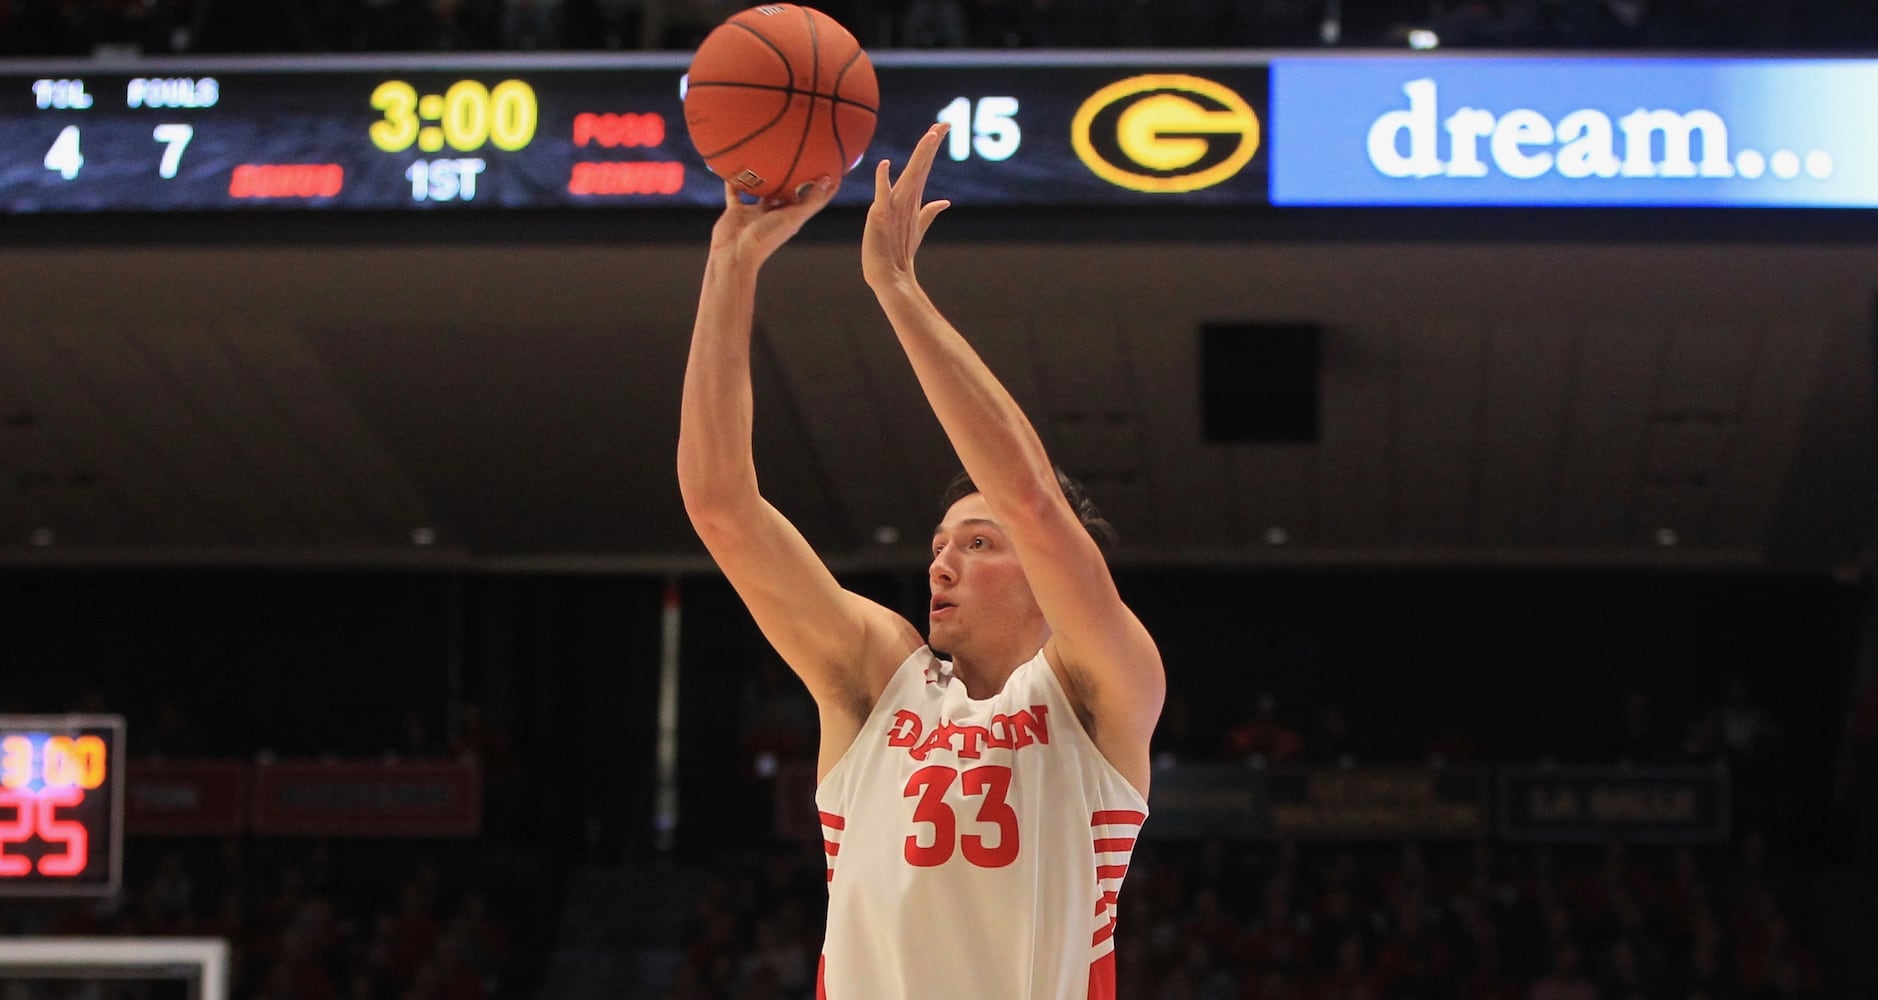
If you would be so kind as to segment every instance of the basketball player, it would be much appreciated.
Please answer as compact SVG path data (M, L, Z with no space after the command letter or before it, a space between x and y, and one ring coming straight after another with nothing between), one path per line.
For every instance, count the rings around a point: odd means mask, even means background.
M743 204L732 190L713 232L684 386L678 464L683 497L695 528L770 642L809 688L821 716L817 801L826 843L830 902L817 996L834 1000L1072 1000L1114 996L1116 897L1147 808L1150 736L1164 700L1165 677L1155 641L1119 597L1096 536L1107 528L1073 484L1060 479L1032 426L1002 385L921 290L913 264L921 238L947 201L923 202L924 187L946 127L934 126L919 142L896 183L881 161L863 238L863 269L964 469L932 534L928 638L902 616L842 588L794 527L762 498L754 468L749 353L758 272L764 261L831 199L836 185L826 179L795 205Z

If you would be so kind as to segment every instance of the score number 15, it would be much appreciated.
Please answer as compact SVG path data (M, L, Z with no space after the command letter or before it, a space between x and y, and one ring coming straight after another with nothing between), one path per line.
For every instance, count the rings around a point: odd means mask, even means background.
M950 126L947 142L947 155L955 162L967 160L974 155L981 159L995 161L1007 160L1020 149L1022 132L1017 119L1019 104L1016 98L1008 96L986 96L974 100L964 97L958 97L945 106L935 119Z

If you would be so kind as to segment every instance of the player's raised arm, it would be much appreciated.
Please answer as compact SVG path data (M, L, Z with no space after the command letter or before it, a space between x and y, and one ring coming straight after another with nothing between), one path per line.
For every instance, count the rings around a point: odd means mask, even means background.
M913 262L925 233L948 201L924 202L924 187L947 126L935 125L920 140L896 183L885 160L877 166L875 198L869 212L863 242L863 273L891 322L927 398L962 463L1012 544L1051 633L1045 652L1068 685L1100 749L1144 795L1150 772L1148 744L1165 696L1165 676L1157 647L1141 623L1120 599L1104 557L1067 502L1041 440L1019 406L967 342L934 306L917 279Z
M764 499L759 490L752 446L753 398L750 371L750 351L758 274L766 260L832 198L835 185L827 180L795 204L745 204L726 186L726 208L713 230L683 387L677 462L679 482L687 513L706 547L749 608L766 637L803 680L822 709L824 766L845 747L892 669L921 642L917 632L900 616L842 589L796 528Z

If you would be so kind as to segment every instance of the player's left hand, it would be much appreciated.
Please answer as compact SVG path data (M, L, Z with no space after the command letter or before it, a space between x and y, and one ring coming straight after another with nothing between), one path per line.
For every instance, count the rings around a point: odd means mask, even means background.
M891 163L881 160L876 167L875 196L867 216L863 239L863 273L869 285L878 289L897 280L914 280L914 256L934 218L952 204L947 200L923 201L925 185L940 145L949 130L948 124L933 124L918 142L897 182L890 180Z

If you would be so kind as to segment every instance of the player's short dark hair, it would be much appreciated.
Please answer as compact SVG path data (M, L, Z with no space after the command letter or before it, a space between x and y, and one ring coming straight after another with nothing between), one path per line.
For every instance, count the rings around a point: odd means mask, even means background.
M1082 484L1058 467L1054 469L1059 486L1079 521L1104 552L1112 550L1119 541L1118 532L1108 520L1102 516ZM942 513L964 497L980 492L968 473L961 471L952 479L943 492L940 508Z

